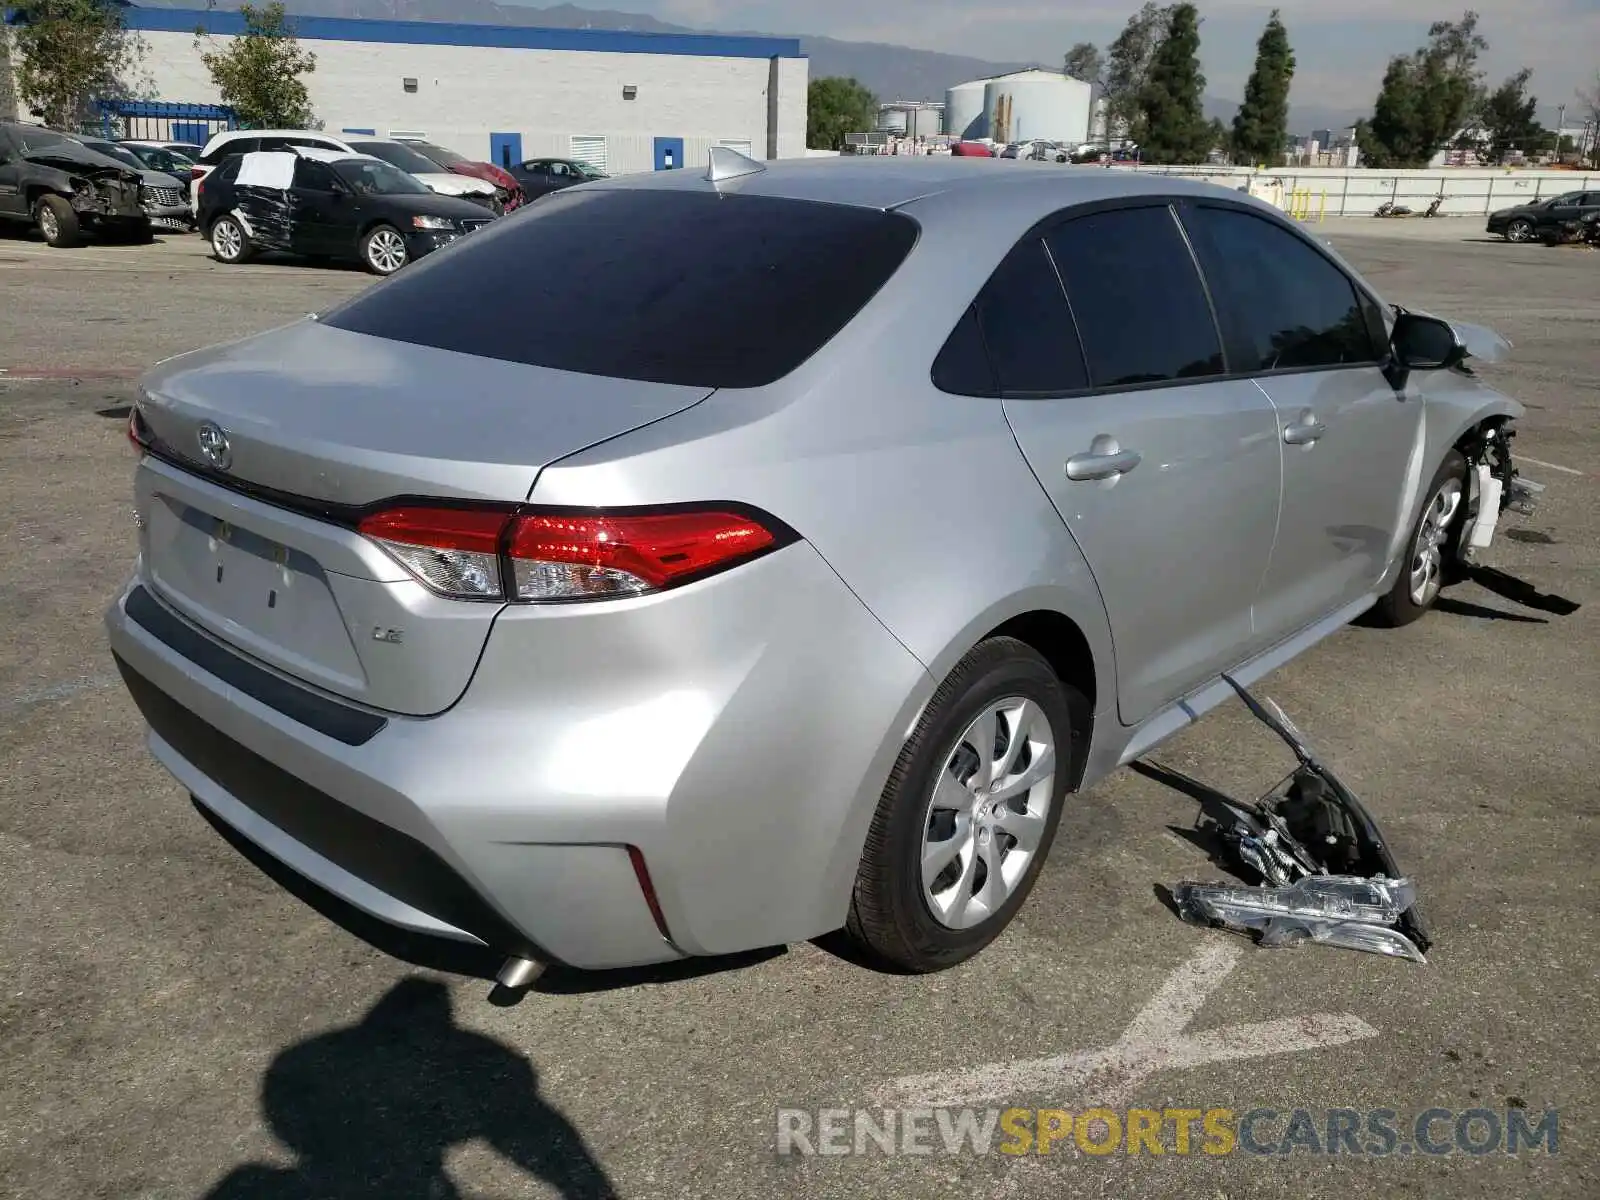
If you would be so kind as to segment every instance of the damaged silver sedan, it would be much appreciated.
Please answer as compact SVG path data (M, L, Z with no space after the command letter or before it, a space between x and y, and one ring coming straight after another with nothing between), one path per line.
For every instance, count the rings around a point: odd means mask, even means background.
M74 247L89 233L129 240L147 240L151 235L151 221L142 201L140 173L113 159L89 149L73 138L38 126L0 122L0 219L32 224L51 247Z

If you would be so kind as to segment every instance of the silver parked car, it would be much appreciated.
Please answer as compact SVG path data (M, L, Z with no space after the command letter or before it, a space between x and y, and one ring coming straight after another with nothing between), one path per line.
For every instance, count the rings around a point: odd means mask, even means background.
M1459 366L1465 349L1505 348L1489 333L1390 308L1339 257L1263 202L1199 182L1099 170L999 173L960 158L770 163L721 182L688 170L609 179L547 197L314 319L164 363L147 376L132 419L141 559L107 619L116 660L150 727L151 751L211 815L327 891L395 925L494 947L514 978L530 960L609 968L788 943L843 928L882 961L932 971L973 956L1012 920L1036 879L1069 796L1141 755L1229 695L1223 671L1247 685L1369 609L1398 626L1432 606L1474 500L1462 449L1521 408Z

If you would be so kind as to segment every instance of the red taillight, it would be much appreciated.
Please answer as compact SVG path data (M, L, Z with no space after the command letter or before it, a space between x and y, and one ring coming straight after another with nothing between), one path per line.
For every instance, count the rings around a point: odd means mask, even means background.
M758 521L733 513L716 510L640 515L531 515L519 519L509 546L519 600L551 600L633 594L662 589L686 577L699 575L774 546L776 536Z
M384 547L397 561L429 588L444 595L461 599L502 599L504 595L500 559L501 538L511 517L506 511L490 509L460 509L421 507L402 507L371 514L359 521L358 530Z
M658 591L754 557L780 544L781 526L743 513L715 508L654 512L511 511L499 509L404 506L367 516L357 526L432 590L454 598L552 602L632 596Z
M191 182L195 182L204 178L207 172L202 166L191 166L190 173L190 178Z
M148 429L137 406L133 406L130 410L127 432L128 439L135 453L142 457L149 449L151 437Z

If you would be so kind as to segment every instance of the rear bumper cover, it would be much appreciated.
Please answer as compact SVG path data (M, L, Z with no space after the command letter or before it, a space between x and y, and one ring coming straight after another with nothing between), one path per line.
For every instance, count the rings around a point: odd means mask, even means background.
M551 609L511 608L498 619L473 682L453 710L426 720L349 708L384 725L358 746L288 715L282 697L240 684L214 655L227 655L287 687L339 704L239 655L162 607L166 615L213 649L210 657L129 615L129 602L147 586L136 578L107 614L112 651L150 727L151 752L209 812L316 885L394 926L589 968L622 967L803 940L841 926L870 816L908 725L932 687L919 663L873 618L808 545L801 543L732 572L653 599ZM637 846L649 870L671 940L659 931L628 857Z

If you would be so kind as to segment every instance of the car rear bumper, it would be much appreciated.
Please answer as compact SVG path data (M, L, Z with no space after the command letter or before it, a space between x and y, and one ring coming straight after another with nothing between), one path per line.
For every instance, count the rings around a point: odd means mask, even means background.
M112 651L147 724L152 753L210 813L299 874L361 910L402 928L587 968L628 966L803 940L842 925L867 825L906 730L932 686L919 665L803 542L713 579L646 600L503 612L465 697L447 713L429 720L375 713L317 693L232 651L166 609L137 577L107 614ZM635 870L634 852L642 859L659 905L659 924ZM151 600L187 631L187 640L149 616ZM323 719L331 705L360 719L346 726Z

